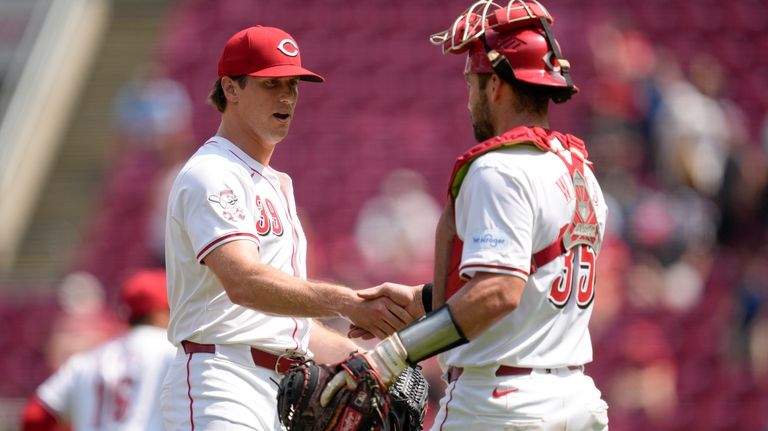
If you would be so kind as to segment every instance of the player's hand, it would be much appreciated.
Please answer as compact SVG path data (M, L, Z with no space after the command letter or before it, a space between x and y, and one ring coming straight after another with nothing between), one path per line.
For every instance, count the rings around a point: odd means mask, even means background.
M409 324L415 318L402 306L385 296L381 296L371 299L367 299L357 296L358 301L344 313L351 320L352 324L365 330L377 337L383 339Z
M421 301L421 290L424 285L411 286L393 283L385 283L374 287L357 291L358 296L367 299L374 299L383 297L387 297L406 310L410 316L407 324L419 318L425 314L425 310ZM350 327L348 334L348 338L360 338L367 340L377 337L381 339L383 338L353 323ZM403 328L396 328L398 330Z
M405 308L411 317L415 320L425 315L425 310L421 298L421 294L423 285L412 286L387 282L374 287L357 291L358 296L367 299L371 299L385 296L389 298L399 305Z
M360 381L360 370L364 370L375 378L377 384L384 385L381 389L385 390L394 383L399 375L407 366L406 358L407 353L396 335L382 341L371 350L362 354L355 352L342 364L347 366L336 367L339 371L329 380L320 396L320 406L325 407L332 400L337 392L343 388L354 393ZM356 365L352 365L349 361L356 361Z

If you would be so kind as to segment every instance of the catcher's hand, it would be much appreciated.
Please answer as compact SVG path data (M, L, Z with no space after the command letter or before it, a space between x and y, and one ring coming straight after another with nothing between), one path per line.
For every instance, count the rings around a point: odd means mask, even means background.
M304 430L380 430L385 429L391 401L391 396L381 381L378 373L360 353L352 352L347 359L334 367L315 364L312 360L293 367L286 372L279 384L277 397L278 403L278 412L281 422L289 431ZM330 376L344 374L347 384L335 391L330 398L321 404L319 394L323 393Z

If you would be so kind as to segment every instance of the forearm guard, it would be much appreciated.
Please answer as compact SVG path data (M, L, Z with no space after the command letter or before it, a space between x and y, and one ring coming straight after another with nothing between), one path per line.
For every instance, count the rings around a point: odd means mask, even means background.
M455 323L450 307L446 304L423 318L408 325L397 333L402 345L407 353L407 363L415 364L423 360L463 344L469 341Z

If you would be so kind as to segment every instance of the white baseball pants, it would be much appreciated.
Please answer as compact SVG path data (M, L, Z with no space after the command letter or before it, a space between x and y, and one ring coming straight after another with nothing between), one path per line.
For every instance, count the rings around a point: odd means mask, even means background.
M215 353L185 353L181 347L166 376L161 393L161 404L165 429L169 431L193 430L198 431L267 431L282 430L277 413L277 386L271 379L280 380L276 371L254 365L248 345L218 345Z
M457 379L449 383L432 427L432 431L503 430L550 431L571 431L608 430L607 403L601 399L601 394L590 377L581 371L565 368L549 370L535 369L528 375L496 376L494 368L465 368Z

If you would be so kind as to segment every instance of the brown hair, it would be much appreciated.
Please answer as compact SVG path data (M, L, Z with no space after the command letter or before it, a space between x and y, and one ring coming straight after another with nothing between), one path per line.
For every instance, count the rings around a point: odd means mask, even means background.
M539 114L547 114L549 101L552 98L555 91L544 86L532 85L517 81L513 84L510 84L516 96L514 107L517 111L524 112L529 112ZM478 83L481 90L485 89L489 81L492 74L488 73L482 73L478 75Z
M221 77L215 82L211 91L208 97L209 103L213 105L219 112L223 113L227 106L227 100L222 87L221 82ZM231 77L235 81L236 81L241 88L245 88L247 81L247 75L240 75Z

